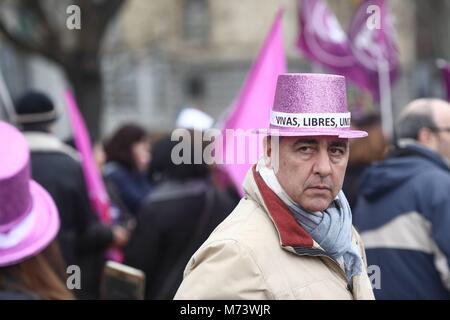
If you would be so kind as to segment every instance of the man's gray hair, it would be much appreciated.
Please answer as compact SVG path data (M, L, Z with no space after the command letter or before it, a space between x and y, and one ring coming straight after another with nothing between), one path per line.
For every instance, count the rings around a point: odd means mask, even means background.
M433 130L437 127L435 122L433 118L433 114L431 108L425 104L420 112L411 111L406 113L402 114L396 124L396 135L398 140L403 139L411 139L418 140L418 136L420 129L424 128L428 128Z

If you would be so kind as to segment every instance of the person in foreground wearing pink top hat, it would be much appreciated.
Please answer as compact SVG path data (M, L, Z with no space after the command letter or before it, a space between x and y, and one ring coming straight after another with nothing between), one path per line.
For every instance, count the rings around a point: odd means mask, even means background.
M265 155L249 171L243 184L245 195L233 212L213 232L208 239L191 258L185 269L184 278L174 299L374 299L372 288L368 275L364 249L359 236L352 225L352 214L345 196L341 190L349 155L349 139L364 137L368 133L350 129L350 114L347 109L345 78L341 76L316 74L281 74L278 79L273 107L271 112L269 129L257 130L267 135L264 141Z
M37 183L30 178L30 152L26 141L22 134L15 128L8 124L0 121L0 148L1 152L0 163L0 299L73 299L72 295L66 288L48 257L47 253L57 234L60 226L60 221L56 207L50 195Z
M30 163L32 178L42 186L52 197L58 210L61 226L57 236L59 246L65 262L68 266L77 265L82 272L80 287L73 291L79 299L98 299L102 272L105 261L105 251L112 246L124 247L128 240L128 231L120 225L109 226L101 222L91 207L88 193L78 152L57 138L53 129L59 115L58 109L47 94L34 90L25 92L15 103L16 117L16 123L23 133L31 153Z

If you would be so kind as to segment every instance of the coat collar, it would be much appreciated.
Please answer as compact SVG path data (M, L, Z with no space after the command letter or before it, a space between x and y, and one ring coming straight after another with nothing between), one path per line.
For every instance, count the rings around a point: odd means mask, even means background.
M317 256L323 259L324 263L333 265L345 281L347 280L343 267L327 254L302 226L299 225L292 214L284 203L266 184L260 175L256 170L255 164L248 172L243 184L245 195L258 203L264 210L272 221L278 234L281 247L290 252L300 255ZM361 275L355 275L350 286L355 288L353 294L358 297L360 288ZM358 240L356 231L353 227L352 238L352 242L362 250ZM363 260L364 266L367 263ZM360 254L364 255L363 250Z
M296 252L306 249L312 249L318 247L318 246L306 230L299 225L287 207L283 202L266 184L260 175L256 170L256 164L247 174L247 176L244 182L244 190L247 195L265 208L265 210L273 222L277 231L280 240L280 244L284 247L292 247Z
M41 132L23 132L24 135L28 143L31 152L60 152L65 154L79 162L80 158L76 150L67 145L63 143L56 137L50 134Z
M296 221L293 215L281 199L270 189L256 170L255 164L248 172L244 181L243 186L246 196L258 203L264 210L272 221L276 229L281 246L289 251L302 255L326 256L332 259L301 225ZM352 242L358 245L356 229L352 228Z
M398 141L399 147L392 152L390 156L393 157L418 156L427 160L433 163L441 168L446 171L450 171L450 160L444 157L438 153L420 144L416 141L412 139L401 139Z

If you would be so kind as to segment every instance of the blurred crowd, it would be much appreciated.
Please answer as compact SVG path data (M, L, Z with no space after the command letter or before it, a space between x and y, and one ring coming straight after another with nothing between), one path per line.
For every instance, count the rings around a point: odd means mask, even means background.
M137 124L125 124L104 141L97 143L94 148L96 162L102 174L112 204L111 208L112 224L108 225L101 222L91 207L78 153L72 140L65 142L59 140L53 133L53 127L58 118L58 111L51 100L44 93L32 91L25 94L16 102L17 123L27 144L16 144L25 153L30 153L29 166L32 181L36 182L46 190L53 200L59 215L60 227L55 239L48 242L44 251L32 251L17 259L10 259L0 265L0 298L87 299L101 299L100 292L103 269L109 248L117 248L121 250L123 263L144 271L146 276L145 299L172 299L182 279L182 271L189 258L214 229L232 210L239 199L238 194L226 180L222 171L205 163L174 165L171 159L172 148L179 142L172 141L169 134L152 134ZM67 275L66 268L73 264L81 269L81 289L70 291L66 287ZM189 135L193 135L193 121L198 121L198 117L192 117L189 110L178 120ZM4 175L11 175L15 172L1 172L1 190L11 188L11 180L4 181ZM4 153L2 161L15 161L12 154ZM2 208L11 199L2 198ZM15 141L2 141L2 149L7 142L15 145ZM1 224L6 227L6 222L2 212ZM11 130L6 123L2 123L6 131ZM2 139L7 133L1 132ZM207 125L211 125L209 116ZM193 163L194 152L191 153ZM33 278L39 273L38 279ZM196 115L201 111L195 110Z
M124 264L145 272L145 299L172 299L183 279L183 270L192 255L239 202L239 194L221 169L204 163L175 165L171 159L172 148L178 143L165 134L152 134L138 124L125 124L104 141L97 143L94 148L97 164L103 176L111 202L112 225L103 223L92 209L78 154L71 141L64 143L55 136L52 129L58 118L58 110L47 96L39 92L27 92L16 103L18 129L0 121L0 199L1 203L0 228L0 299L99 299L102 274L109 248L121 249ZM450 109L448 103L434 99L422 99L408 104L397 125L397 135L393 141L386 141L382 132L380 119L376 113L358 120L354 127L369 132L368 137L352 143L349 163L343 189L353 210L353 220L366 245L368 264L381 268L382 288L375 291L375 297L385 299L446 299L450 297L449 247L450 213L448 192L450 188ZM69 265L79 266L81 273L81 289L68 290L66 283L68 276L66 270ZM177 123L193 134L190 118L197 122L199 118L188 113Z

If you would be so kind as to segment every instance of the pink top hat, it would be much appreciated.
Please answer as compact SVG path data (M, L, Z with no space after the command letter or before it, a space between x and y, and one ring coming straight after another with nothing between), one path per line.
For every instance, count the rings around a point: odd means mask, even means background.
M347 107L346 88L345 79L343 76L324 74L292 73L294 74L283 74L278 77L274 102L270 117L270 126L268 130L257 130L260 132L278 136L337 136L341 138L358 138L367 136L367 131L351 130L350 125L351 115Z
M38 184L30 179L30 154L26 140L18 130L9 124L0 121L0 243L0 267L13 265L39 253L54 239L59 229L60 224L57 209L50 195Z

